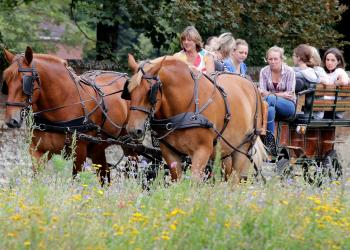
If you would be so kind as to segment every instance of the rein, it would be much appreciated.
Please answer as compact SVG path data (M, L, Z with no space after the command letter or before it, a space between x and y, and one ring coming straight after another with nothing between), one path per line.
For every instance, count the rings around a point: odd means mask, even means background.
M34 128L41 131L62 132L66 133L76 131L84 132L87 131L96 130L99 132L103 132L109 136L107 132L102 130L102 129L107 119L114 127L120 129L124 128L121 125L114 123L112 119L108 116L108 111L105 105L103 98L109 96L122 92L122 90L115 91L106 95L101 88L107 86L111 85L123 77L127 78L127 74L123 73L108 71L88 71L79 77L75 75L71 68L66 67L68 73L76 88L80 101L70 104L60 106L43 110L33 113L34 117ZM35 89L41 91L41 83L39 75L35 67L35 63L33 61L31 68L23 68L19 60L25 56L22 54L16 57L14 61L18 64L18 73L31 73L31 75L24 74L22 78L22 91L28 98L23 102L12 102L6 101L5 106L11 106L22 107L22 114L28 113L26 112L33 103L32 98ZM41 114L54 111L73 106L76 105L81 105L85 116L75 118L71 120L53 122L43 118ZM95 81L96 77L103 74L108 74L106 73L116 75L118 77L105 84L98 86ZM98 125L90 121L90 116L98 110L101 110L103 119L101 125ZM92 111L88 112L85 103L92 101L95 102L96 106ZM84 88L82 84L93 88L96 94L96 97L87 92ZM90 99L86 100L82 100L81 91L84 91L85 94L89 95ZM36 81L39 87L33 88Z

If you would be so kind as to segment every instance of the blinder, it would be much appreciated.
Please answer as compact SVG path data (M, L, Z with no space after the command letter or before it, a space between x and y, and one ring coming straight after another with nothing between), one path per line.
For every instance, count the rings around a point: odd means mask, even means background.
M35 76L31 75L24 75L23 78L23 93L28 96L32 96L33 95L33 91L34 87Z
M128 88L129 84L129 80L127 80L124 85L123 90L121 96L122 99L127 100L131 100L130 92L129 92Z
M160 80L158 79L156 83L152 85L150 90L149 93L149 100L151 104L151 105L155 105L157 101L157 93L160 88L161 84Z
M8 87L6 81L3 81L2 83L1 90L2 94L7 95L8 95Z

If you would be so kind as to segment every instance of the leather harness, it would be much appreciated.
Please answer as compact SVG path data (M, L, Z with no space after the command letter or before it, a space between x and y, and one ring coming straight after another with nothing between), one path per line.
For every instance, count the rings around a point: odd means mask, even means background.
M191 77L194 81L194 94L189 106L190 106L193 101L195 105L195 112L189 112L189 111L164 119L156 119L154 116L154 112L156 102L151 103L151 109L141 106L131 106L129 110L136 110L144 112L148 114L150 119L150 125L153 131L158 135L157 139L175 153L184 158L186 155L178 150L164 139L175 130L198 127L213 129L217 135L213 142L214 147L219 139L221 139L233 150L230 154L224 156L223 159L231 156L234 152L238 152L247 156L250 161L252 161L252 153L247 153L243 152L240 148L247 143L251 144L249 147L248 152L250 151L259 132L257 129L258 105L256 101L256 109L254 119L255 119L253 131L248 134L239 146L235 147L222 136L231 118L231 114L227 99L227 95L224 89L216 83L217 77L222 74L233 74L235 73L221 72L215 72L212 78L205 74L200 73L196 75L190 70ZM225 111L224 124L220 131L216 129L214 125L208 118L201 114L213 101L212 97L214 96L216 89L220 92L225 104ZM199 100L198 95L199 85L198 81L203 74L213 85L212 95L202 107L199 107ZM161 82L159 76L155 76L146 74L143 69L144 65L140 66L138 71L142 71L142 78L147 80L153 90L156 89L161 92L162 83ZM149 94L155 95L158 93L153 91ZM255 90L255 94L258 95L257 90ZM126 91L127 87L123 89ZM150 82L151 80L156 82Z
M118 138L111 135L105 131L103 129L106 120L110 121L112 125L119 129L124 127L115 123L108 116L108 109L103 98L123 91L121 90L106 94L104 93L101 87L113 84L120 78L127 78L127 74L123 73L108 71L89 71L78 77L70 68L66 68L70 77L74 83L80 100L79 102L71 104L43 110L33 113L34 117L33 126L37 130L50 132L69 133L76 131L80 132L95 131L99 133L103 132L105 134L109 137L116 139ZM22 111L26 112L32 104L32 96L35 89L40 91L41 83L39 75L35 68L35 63L33 62L31 68L22 68L19 59L24 56L20 54L15 60L18 64L18 72L28 72L32 74L23 76L22 84L23 92L27 97L26 102L5 102L6 106L16 106L23 107ZM71 120L59 121L49 121L42 116L43 113L57 110L77 104L81 104L84 114L85 115ZM87 100L83 100L79 89L83 84L93 88L96 94L96 97L86 92L90 97L91 99ZM96 77L105 74L113 74L117 77L110 82L100 86L96 84ZM95 113L98 109L102 112L102 122L100 125L93 123L90 119L91 115ZM89 101L93 101L97 104L95 108L89 112L84 104ZM37 82L39 87L34 89L35 80ZM6 83L2 86L2 90L7 89Z

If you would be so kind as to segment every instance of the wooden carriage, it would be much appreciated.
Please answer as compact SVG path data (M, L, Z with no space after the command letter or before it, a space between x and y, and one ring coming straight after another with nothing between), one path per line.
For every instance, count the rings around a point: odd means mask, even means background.
M342 118L338 118L339 112L346 112L350 110L350 86L333 86L320 84L312 86L308 89L298 93L296 112L293 119L276 121L276 128L274 136L275 140L275 147L271 149L271 153L275 156L276 164L276 171L284 177L297 174L300 169L295 166L301 166L303 176L306 181L313 184L321 185L323 177L328 177L332 180L338 180L342 175L342 167L337 155L335 148L335 144L341 142L335 135L336 127L346 127L350 126L350 119ZM323 119L319 117L324 113Z

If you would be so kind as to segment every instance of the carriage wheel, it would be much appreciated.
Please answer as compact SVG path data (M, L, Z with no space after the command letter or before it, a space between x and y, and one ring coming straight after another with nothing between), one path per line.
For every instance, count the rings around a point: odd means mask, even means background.
M320 165L322 164L318 164L315 162L304 162L302 166L304 180L311 185L321 186L322 185L322 181L325 175L325 169Z
M282 179L286 179L293 178L294 176L293 172L293 168L290 163L289 160L290 159L283 158L279 160L278 160L276 164L276 170L277 174L281 176Z
M332 180L338 180L342 177L343 173L343 171L341 163L339 162L337 154L335 150L331 150L324 158L322 162L322 164L327 171L328 171L328 175L331 181Z

